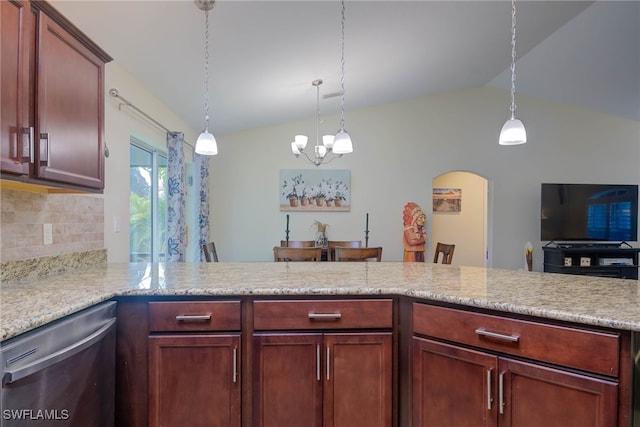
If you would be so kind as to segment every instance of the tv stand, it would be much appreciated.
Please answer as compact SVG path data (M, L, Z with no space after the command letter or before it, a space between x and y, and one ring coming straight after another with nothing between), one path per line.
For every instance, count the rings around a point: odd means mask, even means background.
M638 280L638 256L640 248L633 248L627 242L617 243L587 243L554 244L554 246L547 245L543 246L544 258L544 271L554 273L573 274Z

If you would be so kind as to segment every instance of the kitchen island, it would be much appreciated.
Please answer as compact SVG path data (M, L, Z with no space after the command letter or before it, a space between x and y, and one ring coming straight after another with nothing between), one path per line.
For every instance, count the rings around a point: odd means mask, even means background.
M590 393L598 399L581 402L588 408L606 401L598 411L610 416L586 425L621 427L633 424L632 338L640 329L640 301L637 281L435 264L383 262L379 263L187 263L165 264L109 264L42 278L3 283L0 307L1 337L5 340L106 300L115 299L122 303L119 331L121 341L128 347L118 355L135 355L122 366L137 366L124 377L140 376L122 390L133 390L138 387L145 403L126 413L138 411L136 416L126 420L128 425L147 425L147 372L156 372L147 367L147 362L156 363L154 352L147 358L147 345L161 341L170 329L154 329L152 305L164 302L180 305L186 302L227 303L224 310L236 303L238 320L226 329L234 341L233 354L241 349L239 373L254 379L242 381L242 425L270 425L261 418L260 395L250 384L261 384L254 357L261 358L261 346L271 344L269 336L285 327L297 336L313 327L273 324L267 315L277 313L279 318L291 308L314 301L354 305L356 311L374 302L393 304L393 319L388 321L381 313L370 326L344 326L351 331L363 330L363 339L379 339L383 349L386 334L392 334L393 374L393 423L379 425L408 426L420 424L432 397L413 374L426 372L432 354L453 351L457 354L471 346L486 353L485 357L502 359L495 367L506 366L518 375L518 362L535 362L545 369L573 376L580 373L580 381L606 382L606 392ZM502 328L515 328L519 334L506 336L522 343L522 350L495 341L495 337L480 336L478 343L465 336L450 336L446 329L462 328L477 320ZM481 409L497 419L501 410L492 398L498 385L497 369L489 366L484 382L488 385ZM586 355L576 362L566 359L549 345L557 335L569 340L558 347L575 348ZM269 304L264 318L253 318L258 303L265 302L284 303L287 310L279 312ZM450 316L440 332L424 317L431 314ZM606 345L608 359L591 363L592 355L602 351L596 346ZM335 340L332 324L319 331L325 342ZM515 420L518 415L515 404L504 403ZM477 327L474 336L492 332ZM449 349L452 341L462 346Z

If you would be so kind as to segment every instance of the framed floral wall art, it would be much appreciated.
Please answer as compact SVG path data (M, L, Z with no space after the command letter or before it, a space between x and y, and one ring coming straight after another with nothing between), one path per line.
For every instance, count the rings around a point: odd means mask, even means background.
M287 169L280 170L279 193L280 211L350 211L351 198L350 189L350 170L338 170Z

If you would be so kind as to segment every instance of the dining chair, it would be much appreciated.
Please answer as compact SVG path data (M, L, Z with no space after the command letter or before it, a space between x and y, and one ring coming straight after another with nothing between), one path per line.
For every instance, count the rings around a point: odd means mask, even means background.
M382 253L382 247L371 247L361 248L363 247L356 248L344 247L337 246L335 249L335 261L366 261L375 258L377 263L381 261Z
M279 247L277 246L273 248L274 254L274 261L278 262L293 261L291 262L306 261L321 261L322 255L322 247Z
M335 261L335 248L339 246L344 247L357 248L362 247L362 243L360 240L356 241L333 241L329 240L327 248L328 248L328 261Z
M315 240L289 240L288 242L285 240L281 240L280 245L282 247L300 248L301 247L314 247L317 245L316 244Z
M433 262L438 263L439 258L442 253L442 264L451 264L455 248L455 244L446 244L437 242L436 247L434 253L434 257Z
M202 245L202 249L205 257L206 262L218 262L218 258L216 248L214 242L209 242Z

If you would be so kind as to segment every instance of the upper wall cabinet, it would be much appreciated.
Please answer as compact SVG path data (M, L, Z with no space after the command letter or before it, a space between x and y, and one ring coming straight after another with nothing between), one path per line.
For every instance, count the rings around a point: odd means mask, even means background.
M1 79L2 109L0 115L0 132L1 140L0 165L3 178L50 186L101 192L104 187L104 64L112 59L46 2L36 1L11 0L0 2L1 27Z

